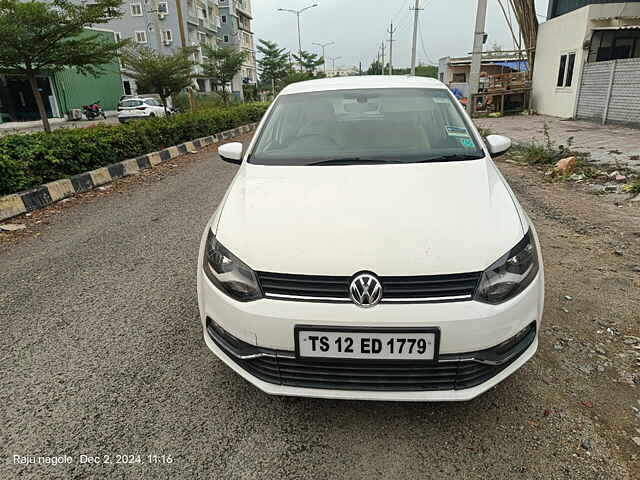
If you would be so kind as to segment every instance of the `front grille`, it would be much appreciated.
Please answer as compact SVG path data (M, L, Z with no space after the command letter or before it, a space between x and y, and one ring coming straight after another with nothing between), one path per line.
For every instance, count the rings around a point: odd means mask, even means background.
M382 303L405 303L470 300L473 296L477 285L481 276L481 272L420 276L395 276L379 277L383 290ZM267 298L290 300L324 301L349 302L349 286L353 278L348 276L323 276L257 272L258 279L264 293Z
M297 359L292 352L276 351L258 348L247 344L230 335L208 319L207 328L209 335L216 344L225 351L232 360L252 375L268 383L298 387L346 390L389 391L417 391L456 390L468 388L481 384L493 377L516 360L532 343L536 335L535 323L530 325L526 335L506 353L508 360L498 366L479 363L470 358L495 355L495 349L465 354L441 354L437 363L414 363L386 361L368 362L364 361L336 362L319 359ZM245 353L252 351L253 355L245 355L242 359L238 354L238 348L243 348Z

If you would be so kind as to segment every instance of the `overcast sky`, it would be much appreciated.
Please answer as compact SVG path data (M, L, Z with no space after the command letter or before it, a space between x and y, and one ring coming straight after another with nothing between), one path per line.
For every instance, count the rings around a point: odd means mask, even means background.
M296 51L298 47L296 21L296 15L277 11L278 8L299 9L315 3L319 5L301 14L302 47L320 54L320 48L311 43L337 42L334 46L327 47L327 57L338 56L343 57L336 61L336 65L356 65L362 60L363 70L374 60L383 39L388 38L386 31L392 18L397 29L394 45L394 67L405 67L409 65L413 22L413 12L409 10L409 4L414 5L415 0L252 0L253 12L253 26L256 42L260 39L274 41L281 47ZM438 58L446 56L463 56L471 52L477 0L420 0L424 9L420 13L417 62L437 64ZM511 36L497 0L489 0L486 32L490 35L485 48L496 42L506 50L514 49ZM546 15L548 0L535 0L540 23ZM505 6L509 2L502 0Z

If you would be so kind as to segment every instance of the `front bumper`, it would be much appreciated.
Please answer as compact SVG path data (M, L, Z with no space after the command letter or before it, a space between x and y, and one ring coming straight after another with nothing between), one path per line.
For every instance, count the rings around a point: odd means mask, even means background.
M532 323L528 332L518 343L502 355L502 361L497 365L488 365L471 360L474 354L448 355L442 356L437 364L421 367L412 365L392 368L387 365L346 364L341 367L331 363L302 361L295 359L292 352L277 351L252 347L226 334L208 318L204 335L205 341L210 349L228 366L245 379L267 394L289 396L352 400L401 401L467 401L481 394L496 385L514 372L533 356L537 349L538 343L536 325ZM481 356L483 352L473 352Z
M399 305L379 305L371 309L362 309L350 304L324 304L263 299L255 302L241 303L229 298L209 282L199 268L198 279L198 295L205 342L212 351L231 368L255 386L268 394L343 399L414 401L462 401L471 399L491 388L515 371L534 355L537 349L544 294L542 268L534 281L518 296L500 305L489 305L474 301L446 303ZM363 383L361 377L348 371L338 372L330 371L320 362L300 362L294 355L294 326L300 324L336 327L376 326L390 328L425 326L440 328L440 361L430 368L416 365L412 373L387 364L388 376L365 366L363 374L371 376L373 381ZM533 329L513 349L508 360L492 366L469 359L475 354L487 352L529 326ZM309 381L309 371L324 375L328 381ZM354 383L335 382L335 374L355 378ZM216 336L211 319L215 320L220 333ZM420 376L415 382L407 381L408 376ZM432 381L439 376L444 378L442 382Z

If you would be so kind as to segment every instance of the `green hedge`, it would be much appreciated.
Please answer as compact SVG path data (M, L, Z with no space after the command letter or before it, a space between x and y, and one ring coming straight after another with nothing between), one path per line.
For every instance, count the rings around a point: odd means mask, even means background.
M121 125L101 125L89 128L60 129L48 134L43 132L29 134L0 137L0 195L13 193L40 185L47 182L71 176L198 138L204 137L260 120L268 105L261 102L236 106L221 110L207 110L139 121Z

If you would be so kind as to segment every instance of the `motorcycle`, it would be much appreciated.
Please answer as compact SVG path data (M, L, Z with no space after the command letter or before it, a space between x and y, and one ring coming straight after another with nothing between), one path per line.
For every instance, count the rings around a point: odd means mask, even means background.
M92 120L101 117L106 120L106 115L100 103L101 100L99 100L90 105L82 105L83 113L88 120Z

